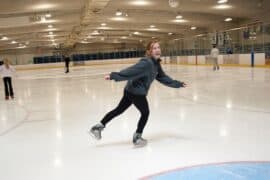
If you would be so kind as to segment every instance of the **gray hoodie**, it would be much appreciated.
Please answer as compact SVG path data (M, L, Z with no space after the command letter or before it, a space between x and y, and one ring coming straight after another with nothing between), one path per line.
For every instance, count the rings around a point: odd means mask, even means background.
M128 80L128 81L125 87L125 90L133 94L138 95L147 95L150 86L154 79L158 80L161 83L165 85L170 87L177 88L183 87L183 83L179 81L175 80L174 80L165 74L161 67L160 62L162 60L156 60L153 58L144 57L146 58L142 58L139 62L132 66L122 70L119 72L113 72L109 75L111 80L120 81Z

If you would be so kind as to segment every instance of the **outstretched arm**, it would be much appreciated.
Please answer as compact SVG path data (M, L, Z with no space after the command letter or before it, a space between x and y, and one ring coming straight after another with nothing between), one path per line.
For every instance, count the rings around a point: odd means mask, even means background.
M162 69L160 64L159 63L158 71L158 75L156 76L156 80L157 80L161 83L169 87L175 88L186 87L186 84L184 82L176 81L178 80L173 80L172 78L165 74L165 73Z
M109 77L110 80L120 81L136 79L142 77L148 70L150 65L148 61L143 59L136 64L132 66L122 70L119 72L112 72ZM105 79L107 78L108 80L108 77L105 77Z

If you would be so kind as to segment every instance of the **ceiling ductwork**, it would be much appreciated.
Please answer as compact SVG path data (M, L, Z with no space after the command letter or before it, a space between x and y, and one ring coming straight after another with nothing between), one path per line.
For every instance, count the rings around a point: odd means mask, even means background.
M56 46L64 50L75 47L75 51L79 45L101 49L103 45L115 43L137 44L135 48L153 39L157 39L164 42L169 41L175 42L176 40L185 39L190 40L212 32L239 31L239 36L235 35L234 41L237 42L241 37L241 27L250 26L252 31L256 30L261 34L269 33L269 23L270 1L262 0L249 1L243 0L232 1L202 0L150 0L146 1L138 0L80 0L76 1L72 0L50 0L45 4L40 1L26 0L21 1L0 1L0 49L24 49L20 44L25 45L25 49L39 47L40 49L49 47L53 50ZM264 24L248 24L260 22Z
M81 24L88 24L90 23L92 19L96 18L97 14L98 16L107 5L110 0L88 0L86 4L85 8L82 14L81 20Z
M81 16L80 25L79 27L74 27L70 35L67 39L65 43L64 47L69 47L74 46L74 44L80 41L80 36L81 32L83 29L83 27L87 26L91 21L92 19L96 18L96 16L102 12L102 11L107 5L110 0L87 0L86 4Z

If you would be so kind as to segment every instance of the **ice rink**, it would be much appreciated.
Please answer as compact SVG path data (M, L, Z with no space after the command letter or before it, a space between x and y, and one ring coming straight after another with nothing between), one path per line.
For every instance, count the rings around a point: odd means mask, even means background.
M116 106L122 96L125 82L106 81L103 77L112 71L117 71L130 65L101 65L97 66L72 67L70 74L65 74L63 69L49 69L17 71L17 76L13 80L15 95L15 100L4 101L3 83L0 87L1 94L0 99L0 168L1 180L16 180L20 179L35 180L68 180L81 179L100 180L117 179L122 180L137 179L173 169L204 164L228 162L259 161L270 161L270 145L269 141L270 133L270 69L260 68L221 67L221 71L213 71L211 66L195 66L163 65L165 72L172 77L188 84L188 88L176 89L166 87L156 81L151 86L148 97L150 109L150 117L144 132L144 136L149 142L148 146L141 148L134 148L131 141L140 115L136 108L132 106L123 114L112 121L103 132L103 138L100 142L92 139L87 132L90 127L98 122L105 114Z

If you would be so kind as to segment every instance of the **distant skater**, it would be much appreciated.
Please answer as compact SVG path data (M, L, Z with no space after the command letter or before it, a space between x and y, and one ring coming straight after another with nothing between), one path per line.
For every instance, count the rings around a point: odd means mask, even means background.
M213 43L213 47L211 51L211 55L210 55L213 60L213 68L214 72L215 70L219 70L220 68L218 63L219 49L215 47L217 46L214 44Z
M5 90L5 99L8 100L9 98L14 99L14 95L12 83L12 75L14 74L15 70L16 69L12 66L11 65L8 59L6 57L3 61L3 65L0 66L0 72L2 76L4 84Z
M64 55L63 58L65 62L65 73L69 73L69 70L70 58L69 56Z

